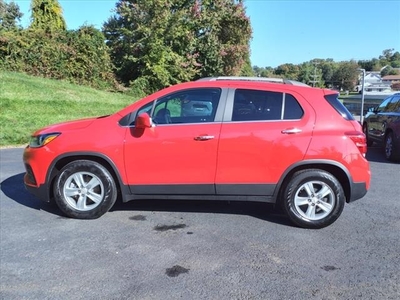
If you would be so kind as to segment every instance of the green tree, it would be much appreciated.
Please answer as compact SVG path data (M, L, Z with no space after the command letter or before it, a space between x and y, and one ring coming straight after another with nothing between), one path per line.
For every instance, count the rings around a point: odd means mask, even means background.
M324 81L322 77L322 71L320 66L321 64L321 60L312 60L312 61L304 63L302 63L299 67L299 71L297 80L315 87L324 87Z
M380 59L382 63L386 64L390 62L391 60L391 58L393 54L394 49L386 49L382 51L382 55L379 56L379 60Z
M15 29L17 28L17 24L20 20L23 15L20 11L19 7L15 2L11 1L10 3L6 3L4 0L0 0L0 31L3 30L10 30Z
M290 63L286 63L286 64L279 65L275 70L274 73L280 77L289 79L294 80L298 80L299 71L300 71L299 65L295 65Z
M370 60L359 60L358 62L358 66L359 64L360 68L364 69L367 71L378 71L381 69L381 65L380 61L376 58L374 58Z
M262 77L273 77L274 75L274 68L270 67L259 67L255 65L254 67L253 65L253 72L255 76Z
M249 61L249 42L251 35L251 29L249 20L245 13L242 1L226 0L213 1L209 0L176 0L172 1L156 0L119 0L116 5L115 14L104 24L103 31L106 37L107 43L111 50L111 56L116 68L118 77L126 84L145 89L147 93L157 89L183 81L187 81L200 77L219 75L238 75L251 72Z
M103 89L113 89L117 86L113 71L107 47L104 42L104 36L102 32L92 26L83 26L77 30L61 31L47 33L42 30L32 30L32 29L4 32L0 39L0 70L7 70L26 73L32 75L56 79L67 80L71 82Z
M400 52L396 51L390 58L390 63L393 68L400 68Z
M319 67L321 70L321 79L324 83L324 86L327 87L333 87L333 76L337 68L337 63L335 63L333 59L329 58L328 59L322 60L320 62Z
M250 51L249 43L251 38L252 32L249 18L246 13L243 1L227 0L195 0L192 8L196 35L196 45L199 55L199 61L202 66L200 76L201 77L224 75L240 75L247 62L249 61Z
M382 69L380 73L381 77L383 77L389 75L398 75L399 73L399 71L392 67L393 66L387 65L386 67Z
M243 76L255 76L256 74L251 66L251 64L250 57L247 57L244 65L241 69L241 71L240 75Z
M332 77L335 86L336 86L340 89L351 91L355 86L356 85L359 73L358 69L359 65L353 60L352 61L348 61L340 62Z
M47 32L52 32L62 30L66 30L66 24L63 15L62 8L58 1L59 0L31 0L31 9L32 13L31 18L31 28L43 30Z

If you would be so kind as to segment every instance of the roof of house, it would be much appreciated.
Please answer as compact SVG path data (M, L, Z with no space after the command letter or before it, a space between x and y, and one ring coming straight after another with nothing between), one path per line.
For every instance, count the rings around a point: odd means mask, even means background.
M375 77L380 79L381 77L380 73L378 72L366 72L365 78L366 77Z
M383 77L382 80L400 80L400 75L387 75Z

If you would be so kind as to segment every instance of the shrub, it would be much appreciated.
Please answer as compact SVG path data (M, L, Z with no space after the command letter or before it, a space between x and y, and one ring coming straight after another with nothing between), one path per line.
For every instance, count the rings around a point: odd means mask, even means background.
M29 29L3 32L0 38L0 69L5 70L23 72L31 75L40 76L47 78L62 79L75 83L104 89L109 88L114 88L116 83L112 70L112 66L104 40L103 34L92 26L82 26L77 30L49 32L39 29Z

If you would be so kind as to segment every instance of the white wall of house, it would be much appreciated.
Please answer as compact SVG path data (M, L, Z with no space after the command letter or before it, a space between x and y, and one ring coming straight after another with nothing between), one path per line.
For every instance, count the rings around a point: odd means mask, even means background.
M366 72L365 79L365 83L380 83L382 80L380 73L381 72Z

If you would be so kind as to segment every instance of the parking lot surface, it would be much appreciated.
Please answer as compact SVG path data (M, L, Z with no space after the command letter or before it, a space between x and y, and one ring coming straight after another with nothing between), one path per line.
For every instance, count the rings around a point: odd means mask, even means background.
M271 206L260 203L251 203L196 201L136 201L123 204L118 202L111 211L97 220L80 220L65 218L55 206L39 201L23 188L22 148L0 150L1 165L0 170L0 299L400 299L400 293L400 164L385 162L381 148L370 148L367 157L371 164L372 178L371 189L364 198L346 206L342 215L332 226L318 230L308 230L294 227L285 216Z

